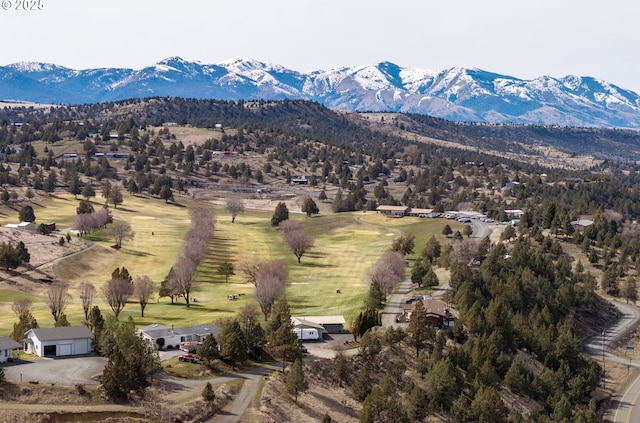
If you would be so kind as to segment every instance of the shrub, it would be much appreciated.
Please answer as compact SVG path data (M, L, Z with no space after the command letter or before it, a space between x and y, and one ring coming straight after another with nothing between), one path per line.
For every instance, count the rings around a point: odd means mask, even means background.
M86 389L84 384L76 384L75 387L79 395L84 396L88 394L88 392Z

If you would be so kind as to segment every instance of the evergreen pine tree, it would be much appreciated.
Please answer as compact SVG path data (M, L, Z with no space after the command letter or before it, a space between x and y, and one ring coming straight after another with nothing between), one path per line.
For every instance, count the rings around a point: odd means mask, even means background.
M294 396L294 402L297 402L298 395L307 391L308 387L308 383L305 376L303 368L301 358L296 359L289 372L286 376L286 389L289 394Z

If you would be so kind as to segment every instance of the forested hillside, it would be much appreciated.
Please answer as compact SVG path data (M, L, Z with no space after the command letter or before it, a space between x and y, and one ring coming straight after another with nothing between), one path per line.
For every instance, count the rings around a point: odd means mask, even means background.
M235 101L202 100L161 97L157 98L124 100L117 102L71 106L31 107L4 107L0 112L0 123L6 124L55 120L62 121L68 120L117 121L132 119L140 125L157 125L168 122L211 128L218 124L228 127L259 127L267 129L292 131L303 136L333 142L347 143L355 141L364 148L372 147L376 144L388 143L395 144L411 138L416 134L473 147L480 151L523 153L542 146L550 147L570 155L588 155L603 159L625 160L640 160L640 134L637 130L615 129L581 128L535 125L503 125L459 123L417 114L387 114L387 123L391 122L408 133L402 136L391 136L365 120L353 118L357 113L335 112L317 103L299 100L271 101ZM545 163L542 156L539 163Z
M63 191L90 200L100 191L107 206L118 207L123 189L148 201L175 202L174 193L194 201L210 198L211 191L271 196L300 195L329 204L331 212L374 211L382 204L429 209L436 214L454 210L482 213L487 222L499 221L506 227L500 240L470 238L472 231L442 232L451 245L417 245L394 262L401 263L400 281L410 264L412 280L419 289L435 269L450 278L448 298L460 319L452 329L423 331L420 322L410 322L407 329L366 330L376 325L374 317L351 327L362 353L340 364L347 369L339 374L316 373L319 383L336 384L353 404L352 409L362 422L448 420L458 422L595 422L600 409L595 392L602 374L600 366L580 352L580 341L590 333L585 329L615 317L602 304L601 295L637 300L637 262L640 255L639 203L640 181L634 161L602 160L598 166L580 171L570 171L488 154L505 146L516 154L519 146L563 140L559 149L585 144L583 152L622 150L635 142L634 132L535 127L492 127L454 124L419 116L389 115L382 126L382 115L361 116L334 112L312 102L227 102L158 98L105 104L41 108L11 107L0 110L0 199L6 206ZM362 316L377 316L389 295L369 273L370 291ZM402 133L422 134L455 142L444 144L418 141ZM586 227L577 227L573 222L582 217L592 220ZM305 191L293 184L303 179Z

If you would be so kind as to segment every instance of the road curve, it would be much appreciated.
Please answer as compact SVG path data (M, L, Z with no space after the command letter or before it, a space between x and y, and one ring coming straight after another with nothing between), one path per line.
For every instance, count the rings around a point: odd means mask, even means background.
M591 355L596 356L603 356L603 340L605 348L604 356L606 360L628 365L635 368L640 368L640 360L630 360L626 358L616 356L607 352L606 348L613 348L617 347L622 338L637 326L640 321L640 309L634 306L615 301L611 301L621 313L622 317L613 325L604 332L604 336L598 336L590 339L584 346L584 350ZM613 423L631 423L640 422L640 407L636 407L640 399L640 373L634 371L635 377L628 382L623 392L615 396L611 402L609 408L604 416L603 421Z

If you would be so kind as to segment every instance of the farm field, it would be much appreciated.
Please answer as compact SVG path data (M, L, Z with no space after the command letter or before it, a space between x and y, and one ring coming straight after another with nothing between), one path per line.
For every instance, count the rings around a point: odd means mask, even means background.
M218 220L209 255L199 268L197 282L191 296L197 300L187 310L182 299L177 299L173 305L170 299L154 297L146 309L144 318L140 317L140 307L132 297L120 316L122 320L131 316L138 327L153 323L171 324L178 326L215 322L218 318L234 316L247 302L253 301L253 285L244 282L242 274L238 271L227 282L217 267L224 261L230 261L236 267L247 259L280 259L288 266L290 283L286 293L293 313L301 315L342 314L348 322L360 309L368 289L367 270L391 244L392 240L404 231L416 234L416 254L432 234L440 238L443 245L447 242L441 234L442 227L448 223L456 230L456 225L442 219L420 219L416 218L392 219L372 213L321 214L309 218L301 214L290 213L290 218L301 221L305 230L315 239L314 249L302 257L302 263L298 264L295 256L285 248L279 232L269 225L273 210L248 210L231 223L231 217L221 206L210 203L188 203L188 199L178 199L184 205L178 206L153 199L125 196L123 204L112 210L114 221L124 220L130 223L135 233L133 240L125 240L120 250L112 249L113 242L104 230L88 235L95 246L57 264L57 274L71 282L71 300L65 312L71 324L79 324L85 319L77 292L80 282L92 282L97 288L96 302L104 316L112 312L100 293L115 267L125 266L133 276L146 274L159 286L178 256L182 239L189 226L188 207L210 207ZM0 293L0 335L10 334L15 318L10 305L15 299L27 297L33 301L32 311L41 327L50 327L54 323L40 293L23 293L4 289ZM68 228L72 222L78 202L70 195L61 194L34 207L38 222L55 221L60 229ZM18 211L0 209L0 224L12 222ZM95 198L94 207L101 207L100 198ZM236 294L238 299L230 302L226 297ZM42 293L47 285L41 284Z

